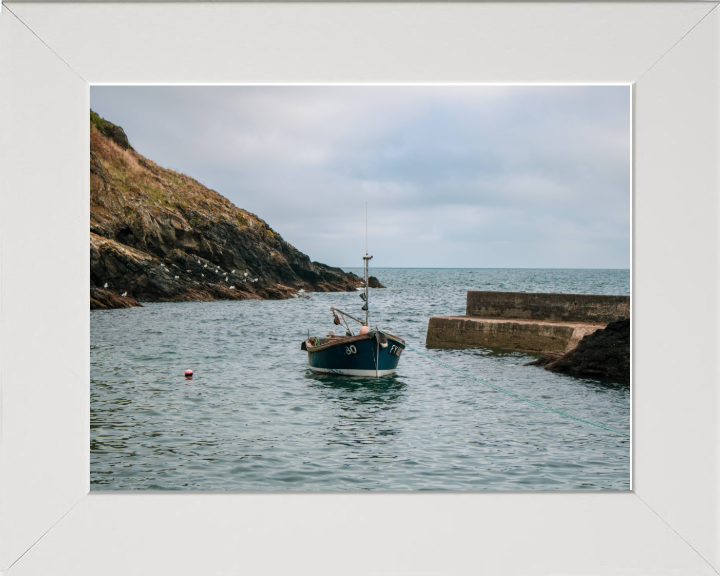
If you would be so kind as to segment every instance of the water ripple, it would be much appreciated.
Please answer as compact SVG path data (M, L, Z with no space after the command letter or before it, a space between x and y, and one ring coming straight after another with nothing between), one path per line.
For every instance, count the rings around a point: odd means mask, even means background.
M517 490L629 490L630 441L518 401L447 370L408 351L403 354L396 376L376 379L352 379L312 374L298 345L308 335L333 329L330 305L352 312L362 304L356 294L312 294L309 300L149 304L145 308L91 312L91 485L93 490ZM567 270L374 270L375 274L388 288L371 292L372 321L422 350L429 316L463 314L467 289L629 294L628 271ZM618 430L629 430L629 389L616 383L558 375L524 365L532 355L494 350L431 351L432 356L519 394ZM196 376L187 382L182 373L191 366Z

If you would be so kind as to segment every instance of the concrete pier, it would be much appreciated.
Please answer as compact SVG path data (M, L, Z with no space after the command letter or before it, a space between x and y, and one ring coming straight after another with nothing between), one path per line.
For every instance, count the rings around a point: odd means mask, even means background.
M482 291L468 291L467 296L466 315L487 318L511 318L569 322L608 323L630 315L630 296L537 293L500 292Z
M443 316L430 318L426 340L426 348L456 349L482 347L534 352L570 352L584 336L604 327L610 322L630 315L630 304L628 296L582 295L469 291L467 298L466 316Z

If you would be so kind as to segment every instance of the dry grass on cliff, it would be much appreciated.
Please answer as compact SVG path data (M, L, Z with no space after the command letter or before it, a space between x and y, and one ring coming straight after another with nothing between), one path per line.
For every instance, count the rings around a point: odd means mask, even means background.
M248 227L258 231L266 242L273 243L274 235L267 223L255 215L234 205L224 197L184 173L163 168L132 150L125 149L99 131L95 124L91 124L91 149L101 159L104 168L111 179L114 192L120 194L125 202L144 204L165 209L175 209L180 217L186 220L190 226L196 227L203 218L216 222L224 221L240 229Z
M138 175L146 170L139 164L139 155L134 151L124 149L112 140L101 135L97 129L93 126L91 132L91 145L93 150L107 163L133 175Z

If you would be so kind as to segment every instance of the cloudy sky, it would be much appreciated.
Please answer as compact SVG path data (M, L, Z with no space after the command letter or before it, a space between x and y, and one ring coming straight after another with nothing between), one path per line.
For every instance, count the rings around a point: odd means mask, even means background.
M365 247L365 203L369 218L368 248L375 267L630 268L630 88L626 86L368 86L122 87L92 87L90 107L104 118L124 128L135 150L161 165L188 174L264 220L286 240L318 262L340 267L361 266Z

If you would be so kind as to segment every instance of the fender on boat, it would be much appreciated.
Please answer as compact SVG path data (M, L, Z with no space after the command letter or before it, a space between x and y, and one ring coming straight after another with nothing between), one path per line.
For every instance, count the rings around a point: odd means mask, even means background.
M375 332L374 336L375 338L378 342L381 347L386 348L388 344L388 339L386 335L377 331L379 332Z

